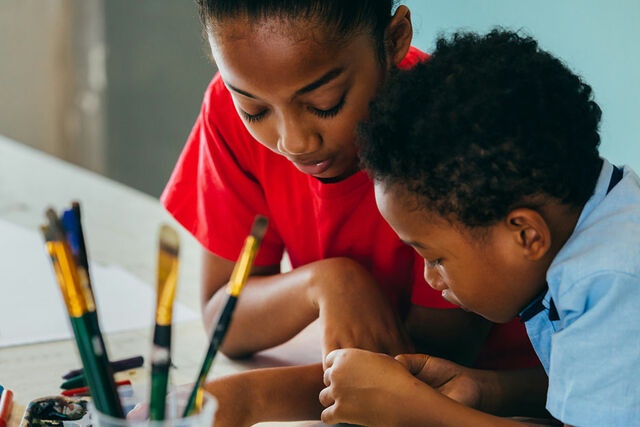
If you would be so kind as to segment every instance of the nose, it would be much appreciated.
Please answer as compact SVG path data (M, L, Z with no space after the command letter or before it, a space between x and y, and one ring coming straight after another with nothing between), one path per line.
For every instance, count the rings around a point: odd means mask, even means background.
M436 290L441 291L448 288L441 275L437 268L429 268L425 260L424 269L424 277L427 282L432 288Z
M321 136L298 120L286 120L283 124L278 140L277 147L278 151L282 154L296 156L314 152L318 150L322 143Z

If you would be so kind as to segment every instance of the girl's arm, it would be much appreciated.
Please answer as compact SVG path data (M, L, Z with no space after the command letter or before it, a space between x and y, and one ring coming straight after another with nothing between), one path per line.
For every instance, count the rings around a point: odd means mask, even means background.
M218 399L218 409L215 416L215 427L238 427L249 426L259 422L272 421L318 420L323 408L318 399L318 394L324 386L322 380L322 368L320 364L304 366L260 369L222 377L209 382L205 386L206 390Z
M395 354L409 351L409 341L397 315L371 274L363 267L349 258L330 258L311 263L283 274L279 273L279 266L255 267L238 301L230 328L223 343L222 352L231 357L241 357L285 342L294 336L319 316L323 331L323 355L336 348L355 347ZM205 327L209 332L213 328L217 313L221 310L227 298L225 287L233 269L234 263L205 251L203 262L202 302Z

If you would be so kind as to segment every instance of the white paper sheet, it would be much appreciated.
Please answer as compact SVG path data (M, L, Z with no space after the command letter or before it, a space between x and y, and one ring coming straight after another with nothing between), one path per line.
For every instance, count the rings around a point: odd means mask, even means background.
M37 232L28 230L0 219L0 348L10 346L72 338L69 321L59 288L53 274L52 267L41 236ZM106 267L92 262L90 266L94 291L102 332L107 333L152 327L155 302L155 291L137 278L119 267ZM173 318L174 323L193 320L199 317L195 312L182 304L175 303Z

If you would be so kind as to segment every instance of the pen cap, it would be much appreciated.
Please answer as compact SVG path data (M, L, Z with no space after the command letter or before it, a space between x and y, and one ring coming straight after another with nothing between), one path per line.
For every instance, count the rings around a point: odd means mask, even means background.
M0 426L5 426L8 420L10 415L13 402L13 392L5 388L0 396Z

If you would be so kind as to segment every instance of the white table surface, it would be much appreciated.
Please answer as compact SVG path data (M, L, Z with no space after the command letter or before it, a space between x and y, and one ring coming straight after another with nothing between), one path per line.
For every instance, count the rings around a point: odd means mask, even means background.
M177 300L199 312L199 278L201 249L196 240L179 226L164 210L158 200L101 176L0 136L0 218L35 231L42 222L45 209L51 205L58 209L68 206L73 199L81 202L89 256L93 260L105 265L119 265L148 284L155 283L155 270L158 224L169 223L179 230L181 241L180 277ZM0 377L4 385L13 390L15 402L9 425L18 425L26 404L36 397L58 394L62 373L80 366L73 341L66 340L54 342L17 346L0 349ZM245 362L232 361L219 353L209 378L259 367L315 363L320 361L319 333L317 325L313 324L300 335L282 346L260 353ZM208 342L199 320L175 325L173 336L172 357L176 367L172 375L174 384L190 383L194 381ZM142 354L147 363L151 340L151 329L109 334L105 337L111 360ZM284 425L289 426L323 426L318 422L292 422L288 423L264 423L260 426ZM132 375L134 381L147 381L149 372L146 366ZM0 283L0 293L9 292L12 284ZM117 379L124 375L130 378L130 374L117 374Z

